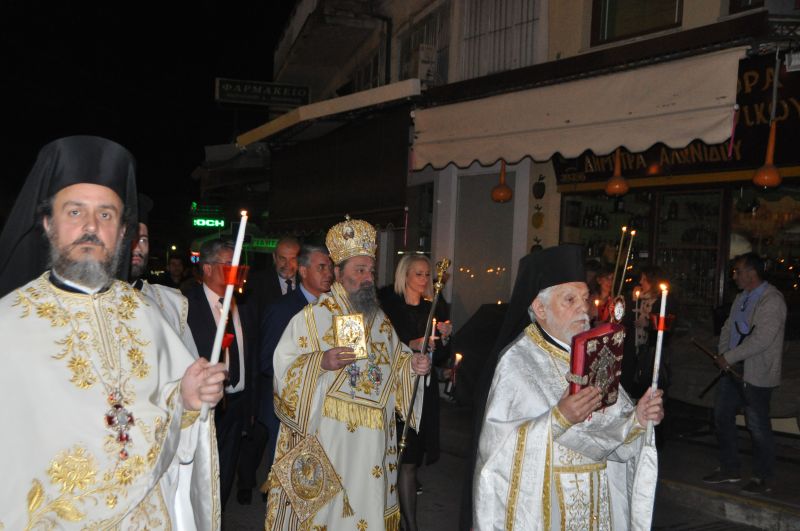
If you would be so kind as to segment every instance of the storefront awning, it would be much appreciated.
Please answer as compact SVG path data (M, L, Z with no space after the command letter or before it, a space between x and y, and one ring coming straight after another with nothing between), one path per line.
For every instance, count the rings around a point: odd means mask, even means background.
M257 142L288 131L301 125L308 125L313 121L329 122L338 116L413 97L420 95L421 88L419 78L406 80L332 99L318 102L299 107L256 128L239 135L236 140L238 145L244 147ZM337 126L345 122L334 124L320 125L318 134L304 134L302 140L324 135Z
M528 156L539 161L548 160L556 151L567 158L576 157L588 149L598 154L607 154L622 145L631 152L641 152L659 141L670 147L684 147L696 138L713 145L722 142L730 136L736 92L738 66L746 47L739 47L606 75L415 111L414 170L430 165L438 169L452 163L464 168L476 161L484 165L492 164L499 159L515 162Z

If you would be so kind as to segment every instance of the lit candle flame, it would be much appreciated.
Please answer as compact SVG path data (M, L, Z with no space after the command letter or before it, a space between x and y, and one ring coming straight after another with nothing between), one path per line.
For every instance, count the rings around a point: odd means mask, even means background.
M463 357L461 353L456 353L455 356L455 361L456 365L460 364L461 361Z
M595 299L594 302L595 306L598 307L599 307L600 301L599 299Z
M668 285L665 283L661 283L659 286L660 290L663 291L668 291Z

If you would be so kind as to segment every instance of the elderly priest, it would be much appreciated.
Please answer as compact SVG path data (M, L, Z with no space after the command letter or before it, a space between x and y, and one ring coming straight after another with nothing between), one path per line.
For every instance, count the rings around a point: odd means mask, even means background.
M480 439L475 473L473 522L476 530L511 529L649 529L649 516L652 510L652 488L642 488L641 493L631 492L634 475L639 475L641 484L651 487L657 478L651 462L636 463L648 421L659 422L663 417L661 392L645 395L635 407L621 388L616 404L601 410L601 394L596 388L589 386L570 396L567 391L572 336L589 329L588 290L584 276L582 247L562 244L531 256L535 263L527 271L528 277L517 279L514 298L518 298L521 290L531 305L525 308L533 322L502 352L489 393Z
M43 147L0 236L0 343L8 347L0 360L1 424L7 428L0 454L0 529L218 529L219 520L218 498L209 485L217 470L211 423L197 420L202 401L214 405L222 396L223 367L195 360L154 303L118 277L126 280L130 251L125 237L135 233L136 193L133 157L122 145L97 137L80 136L59 139ZM182 507L176 496L179 465L195 461L190 507Z

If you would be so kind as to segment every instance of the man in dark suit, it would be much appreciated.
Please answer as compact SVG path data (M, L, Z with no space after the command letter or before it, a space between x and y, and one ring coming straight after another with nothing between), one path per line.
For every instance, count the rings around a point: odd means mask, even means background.
M223 510L232 487L243 434L251 428L254 406L254 383L257 377L258 318L246 304L237 304L233 299L227 331L234 334L234 341L221 353L220 360L228 366L228 377L225 388L225 397L215 410L215 419L220 468L220 485L221 502ZM200 261L203 272L203 283L191 289L187 294L189 303L187 320L200 355L206 358L210 356L218 322L221 317L222 300L226 287L225 265L230 265L233 254L233 242L221 240L213 240L202 244L200 251Z
M262 337L259 366L261 373L269 384L268 392L260 394L262 399L259 407L258 420L266 426L268 431L267 458L267 473L270 468L274 457L276 440L278 434L279 422L274 410L272 389L273 373L272 357L275 349L289 321L308 304L313 304L321 294L329 291L334 278L333 265L326 247L320 246L304 245L298 257L299 271L301 282L299 289L285 295L269 306L262 320Z
M259 313L263 315L263 312L269 304L288 292L293 291L297 288L299 281L297 274L298 267L297 258L300 251L300 243L293 237L287 236L279 240L273 254L273 263L264 270L251 273L248 283L248 288L252 293L252 297L257 300Z
M299 280L297 274L297 261L300 245L297 239L288 236L279 240L273 255L273 264L265 270L253 273L248 280L248 301L257 308L258 322L263 322L263 316L268 305L280 298L285 294L297 291ZM243 442L238 470L238 482L237 501L244 506L252 503L252 490L256 485L256 472L266 448L268 435L266 426L255 421L247 437ZM271 380L261 375L256 375L254 394L255 407L253 415L260 418L259 405L267 402L272 403L271 391L272 387ZM259 336L264 337L262 329Z

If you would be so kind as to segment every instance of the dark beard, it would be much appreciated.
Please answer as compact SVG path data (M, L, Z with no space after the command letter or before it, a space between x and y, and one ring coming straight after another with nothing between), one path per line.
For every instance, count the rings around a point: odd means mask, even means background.
M348 294L351 304L356 311L363 314L369 320L373 319L380 306L377 297L375 287L373 283L362 283L356 291Z
M94 290L101 289L110 285L120 264L123 248L123 239L120 238L112 255L105 260L100 261L92 260L74 260L68 257L69 250L82 243L88 243L103 244L96 235L90 234L85 234L71 244L61 249L55 240L55 226L52 226L47 235L50 243L50 267L60 278L73 282L81 286Z
M142 277L145 272L147 268L148 262L149 257L141 254L142 253L136 253L142 260L141 264L135 264L131 263L130 280L134 281Z

